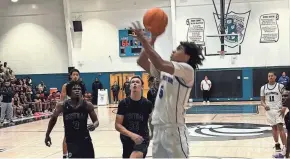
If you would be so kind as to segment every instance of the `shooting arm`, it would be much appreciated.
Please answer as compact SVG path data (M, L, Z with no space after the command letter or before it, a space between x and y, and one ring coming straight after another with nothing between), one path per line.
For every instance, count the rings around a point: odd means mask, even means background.
M137 64L145 70L145 71L150 73L150 61L149 61L147 56L145 52L145 49L142 49L142 50L139 57L137 61ZM151 36L153 37L152 38L150 42L150 45L154 45L155 41L156 41L156 37Z
M172 74L174 73L174 66L171 62L163 60L150 44L145 38L146 37L143 37L139 39L142 44L143 48L144 48L144 52L148 58L149 58L151 62L155 67L158 70Z

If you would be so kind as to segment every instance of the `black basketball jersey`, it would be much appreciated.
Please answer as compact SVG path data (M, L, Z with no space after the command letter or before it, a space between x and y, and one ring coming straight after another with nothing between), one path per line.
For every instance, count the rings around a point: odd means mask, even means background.
M63 120L64 124L66 141L69 142L76 142L86 140L91 140L89 132L87 128L88 112L89 114L87 107L87 102L85 101L77 108L73 108L70 103L71 100L69 99L64 102L63 109Z

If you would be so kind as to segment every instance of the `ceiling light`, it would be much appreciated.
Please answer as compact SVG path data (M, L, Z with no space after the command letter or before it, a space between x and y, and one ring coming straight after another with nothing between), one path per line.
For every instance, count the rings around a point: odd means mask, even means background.
M19 1L17 0L11 0L11 2L15 2L14 3Z

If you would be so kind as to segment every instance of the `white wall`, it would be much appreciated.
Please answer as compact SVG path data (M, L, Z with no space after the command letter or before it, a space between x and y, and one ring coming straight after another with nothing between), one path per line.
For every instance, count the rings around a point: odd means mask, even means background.
M23 1L19 0L17 3L13 3L9 0L0 0L0 56L2 63L7 60L8 65L12 67L16 74L34 74L57 73L63 73L67 72L68 63L67 48L63 7L61 0L27 0Z
M232 1L229 11L233 11L237 13L243 13L251 10L244 40L242 44L242 51L241 55L236 56L237 60L232 65L232 56L225 56L223 60L218 56L206 56L206 60L202 68L218 68L241 67L270 66L278 66L289 65L290 61L289 46L289 15L288 0L239 0L237 1ZM177 0L176 17L176 28L177 32L176 37L176 42L187 39L186 38L188 27L186 24L186 19L193 18L203 18L205 22L205 35L209 35L218 34L213 14L215 11L211 0L197 0L193 1L187 0ZM279 30L279 41L275 43L260 43L260 32L261 34L259 19L262 14L267 14L270 13L279 13L279 18L278 22ZM219 4L217 3L217 9L220 14ZM216 45L220 45L220 43L216 43ZM210 48L214 46L206 46ZM215 2L219 2L220 1L215 0Z
M160 0L138 1L134 2L133 0L113 1L93 0L88 0L81 2L78 0L70 0L72 16L75 20L78 16L83 23L83 31L81 39L81 48L74 49L74 64L83 72L107 72L130 71L138 71L142 70L136 63L137 57L119 57L118 34L118 30L130 27L132 22L138 20L142 22L142 18L147 9L154 7L162 7L167 14L169 19L169 23L166 32L156 41L156 49L162 57L169 59L172 49L172 32L171 27L170 0ZM78 61L83 63L82 67L78 67Z

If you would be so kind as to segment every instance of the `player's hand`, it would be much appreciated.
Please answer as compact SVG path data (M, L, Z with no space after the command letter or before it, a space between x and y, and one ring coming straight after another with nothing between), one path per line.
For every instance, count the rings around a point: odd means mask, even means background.
M99 123L95 124L89 124L87 127L88 130L90 131L94 131L99 125Z
M132 35L134 36L140 41L142 42L143 41L147 39L144 37L144 32L141 25L140 21L135 21L137 22L132 22L133 28L132 29L135 34L136 35Z
M137 145L141 144L144 140L143 137L137 134L134 134L134 132L131 136L131 138L135 143Z
M270 110L270 107L268 106L264 106L265 110L268 111Z
M280 116L284 117L286 109L285 107L280 110L278 111L281 113Z
M45 138L45 142L46 146L50 147L52 144L50 136L46 136Z

